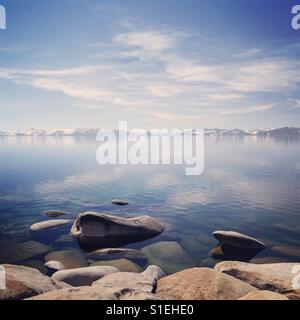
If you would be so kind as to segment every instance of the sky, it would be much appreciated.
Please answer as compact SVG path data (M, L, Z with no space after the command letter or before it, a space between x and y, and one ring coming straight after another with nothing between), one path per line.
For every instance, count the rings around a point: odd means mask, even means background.
M0 4L6 8L7 30L0 30L0 130L22 130L30 128L46 129L53 128L117 128L119 120L127 120L131 128L237 128L246 129L300 126L300 31L291 28L292 9L300 0L99 0L0 0Z

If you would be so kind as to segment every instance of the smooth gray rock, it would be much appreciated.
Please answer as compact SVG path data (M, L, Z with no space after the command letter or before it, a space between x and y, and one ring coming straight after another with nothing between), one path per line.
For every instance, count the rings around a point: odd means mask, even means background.
M34 224L30 227L31 231L36 232L54 228L66 225L72 222L72 220L62 219L58 219L60 220L50 220L41 222Z
M127 243L140 241L157 235L163 232L164 228L157 220L149 216L142 216L127 218L110 215L104 213L86 212L78 215L78 216L71 229L71 234L78 239L81 245L100 246L108 245L110 241L115 243L113 244L122 243Z
M165 275L163 271L157 266L149 266L144 272L140 273L121 272L110 274L93 283L92 286L94 287L109 288L118 287L124 289L130 289L150 293L154 292L157 282L160 279Z
M240 233L232 231L215 231L214 233L213 231L213 236L218 240L221 245L227 245L239 247L243 248L258 251L266 249L266 245L262 242L256 239Z
M123 206L129 205L130 204L126 201L118 199L114 199L113 198L112 203L116 205Z
M294 281L298 278L296 278L297 273L293 272L293 269L299 267L299 263L286 263L264 264L255 264L239 262L228 261L217 264L214 269L218 271L232 276L254 286L255 287L261 290L267 290L276 292L285 295L290 299L300 299L300 289L295 289L293 286Z
M57 281L49 278L41 273L37 270L32 268L22 266L10 265L5 264L3 266L5 270L5 275L6 289L0 291L0 300L19 300L31 297L37 295L45 293L50 291L57 290L64 288L69 288L70 286L62 282Z
M57 271L64 270L67 268L60 262L58 261L49 261L44 264L48 269L49 269Z
M55 280L61 281L66 283L74 287L86 286L90 286L94 282L100 279L106 275L120 271L116 268L111 266L91 266L89 267L81 268L65 270L59 271L53 274L51 278Z
M145 247L141 250L145 255L150 263L158 266L163 269L166 274L171 274L194 266L194 263L190 256L186 253L178 243L173 241L165 241L163 242L159 242Z

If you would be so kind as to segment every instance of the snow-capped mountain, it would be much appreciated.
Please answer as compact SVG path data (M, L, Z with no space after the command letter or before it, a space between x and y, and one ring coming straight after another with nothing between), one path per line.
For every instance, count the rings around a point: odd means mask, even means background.
M209 129L205 129L205 135L208 136L300 136L300 128L288 127L283 128L259 129L250 130L232 129L221 129L215 128ZM14 137L22 136L26 137L27 136L96 136L100 129L49 129L45 130L37 129L28 129L30 130L18 131L0 131L0 136L16 136ZM193 131L191 129L191 134Z

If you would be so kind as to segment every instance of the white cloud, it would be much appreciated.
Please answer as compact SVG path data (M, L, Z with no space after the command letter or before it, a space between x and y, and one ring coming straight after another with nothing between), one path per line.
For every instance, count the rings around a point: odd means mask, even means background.
M173 36L169 34L158 32L131 32L116 36L113 40L115 43L127 46L133 46L141 48L144 53L151 54L154 52L156 53L164 50L169 49L174 46L175 40Z
M257 48L253 48L248 50L247 50L240 53L234 55L234 57L241 58L246 58L255 56L261 52L262 50Z
M251 113L263 111L269 110L273 108L274 106L274 104L268 104L264 105L260 105L251 107L240 108L236 109L226 110L222 111L221 113L225 115L234 115Z

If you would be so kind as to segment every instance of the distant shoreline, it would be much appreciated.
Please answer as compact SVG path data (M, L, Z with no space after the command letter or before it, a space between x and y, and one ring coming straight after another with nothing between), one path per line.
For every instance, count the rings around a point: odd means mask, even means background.
M58 137L68 137L72 136L77 137L85 136L92 137L96 136L101 129L49 129L45 130L39 129L28 129L30 130L18 131L0 131L0 137L32 137L36 136L45 137L49 137L53 136ZM283 127L285 128L259 129L244 130L238 129L205 129L205 136L287 136L300 137L300 128L292 127ZM194 130L190 130L192 135Z

